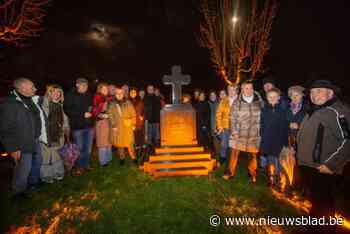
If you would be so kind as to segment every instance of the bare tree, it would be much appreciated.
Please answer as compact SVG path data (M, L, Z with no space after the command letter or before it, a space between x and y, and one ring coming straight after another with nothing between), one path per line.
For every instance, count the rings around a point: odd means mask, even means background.
M0 4L0 41L4 42L18 46L24 46L29 38L38 36L39 32L43 30L42 23L43 23L43 19L46 14L45 8L48 4L50 0L4 0L4 2Z
M276 0L266 0L259 7L256 0L245 1L246 5L241 6L239 0L220 0L216 1L204 0L200 0L200 11L202 16L198 40L200 45L208 49L210 53L210 59L218 75L228 84L239 83L243 73L249 74L250 78L255 78L258 72L263 73L263 60L270 48L271 40L270 34L277 9L277 4Z

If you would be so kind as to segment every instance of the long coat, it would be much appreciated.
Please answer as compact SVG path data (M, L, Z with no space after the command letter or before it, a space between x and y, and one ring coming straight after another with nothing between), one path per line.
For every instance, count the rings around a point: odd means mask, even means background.
M273 107L269 104L265 104L261 114L261 124L260 128L261 138L261 149L263 153L267 155L272 156L278 157L283 147L288 145L288 128L287 115L287 111L280 103Z
M150 123L160 123L160 118L161 102L160 97L153 95L149 95L149 94L145 96L144 101L144 119L148 121Z
M259 151L261 138L260 135L260 118L262 103L261 98L256 94L254 94L254 98L251 103L247 103L240 94L238 99L232 104L230 112L230 116L231 134L229 144L231 148L241 151L252 153L256 153Z
M110 136L112 145L116 147L132 147L134 143L134 131L136 124L136 112L132 104L129 100L125 100L121 102L113 101L108 105L107 113L109 114L109 118L111 126Z
M100 114L106 112L108 103L111 99L107 97L105 97L100 94L96 94L94 97L93 102L93 108L92 113L93 115L96 119L95 131L96 137L96 146L99 147L109 147L111 146L110 135L110 123L108 119L101 119L97 116Z

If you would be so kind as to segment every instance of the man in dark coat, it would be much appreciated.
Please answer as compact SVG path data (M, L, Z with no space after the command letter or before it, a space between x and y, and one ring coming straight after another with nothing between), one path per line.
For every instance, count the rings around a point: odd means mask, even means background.
M196 112L197 126L197 134L200 145L205 146L203 147L209 148L210 144L210 138L209 140L210 130L210 108L209 104L205 99L205 93L201 90L198 98L198 102L195 105Z
M160 121L160 115L161 105L160 98L155 95L154 91L154 86L152 85L148 85L147 88L147 93L144 99L144 112L145 122L146 134L147 142L153 145L158 145L160 140L160 127L159 129Z
M93 132L92 109L92 95L88 91L88 80L84 78L80 78L76 80L76 89L73 90L66 95L64 101L64 110L67 115L69 119L71 129L74 142L78 145L80 152L80 156L76 163L77 170L75 174L80 175L84 170L89 169L89 164L93 141Z
M337 183L343 171L345 165L350 159L350 108L342 103L336 96L337 87L327 80L318 80L313 83L310 88L310 98L313 105L310 110L306 115L300 127L297 138L298 148L297 156L299 164L303 167L303 176L308 178L306 186L310 191L310 197L312 204L311 216L324 216L334 215L335 211L335 194L338 190Z
M38 157L39 142L38 140L41 133L41 126L40 111L37 106L33 101L33 97L36 93L36 89L32 81L26 78L20 78L14 81L14 87L15 89L10 95L2 104L0 108L0 140L6 151L10 153L16 164L14 171L12 187L15 195L19 196L23 195L27 187L29 176L31 172L33 158L37 157L38 168L40 169L40 154ZM40 174L36 175L35 182L39 181Z

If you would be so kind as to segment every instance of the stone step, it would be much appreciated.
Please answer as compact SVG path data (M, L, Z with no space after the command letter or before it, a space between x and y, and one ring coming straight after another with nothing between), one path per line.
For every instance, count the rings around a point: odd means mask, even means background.
M194 160L181 160L175 161L177 160L170 161L152 162L148 162L144 164L144 171L152 174L154 172L160 169L175 169L180 168L184 169L188 168L188 169L201 167L206 168L210 171L214 168L216 164L216 160L204 159L198 159Z
M155 151L156 154L161 154L176 153L193 152L202 152L204 151L204 147L196 146L198 147L168 147L156 148Z
M160 155L154 155L150 156L149 161L149 162L158 161L180 160L199 159L211 159L211 154L207 153L190 153L188 154L178 154L174 155L170 154Z
M160 169L156 170L151 173L154 177L162 177L181 176L207 176L210 172L207 168L203 167L189 167L191 168L186 167L188 168L183 168L165 169Z

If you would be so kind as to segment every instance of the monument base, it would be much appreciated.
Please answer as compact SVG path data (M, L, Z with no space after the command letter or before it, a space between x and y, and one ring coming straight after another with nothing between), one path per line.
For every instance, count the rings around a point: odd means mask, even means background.
M216 160L211 158L211 154L204 151L204 148L199 146L190 146L170 146L158 148L155 149L155 155L150 156L149 161L144 163L143 170L147 173L151 175L156 177L171 176L205 176L214 170L216 164Z

